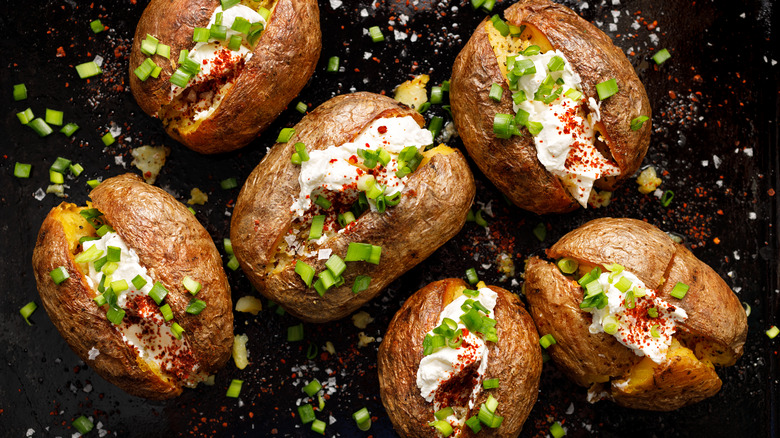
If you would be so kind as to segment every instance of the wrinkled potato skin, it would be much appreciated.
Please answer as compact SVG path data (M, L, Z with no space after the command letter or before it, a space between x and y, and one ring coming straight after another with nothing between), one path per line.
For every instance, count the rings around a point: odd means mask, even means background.
M713 344L722 350L732 365L741 355L747 332L746 315L737 297L718 275L681 245L675 243L662 231L639 220L604 218L591 221L567 234L547 251L551 259L571 257L589 265L620 264L654 289L658 289L660 297L684 309L689 319L678 324L676 336ZM624 378L641 358L606 333L591 334L588 329L592 319L588 313L579 309L583 291L572 277L565 277L553 263L532 256L527 266L525 289L530 311L541 335L552 333L558 342L547 350L562 371L580 385L589 386L597 382L592 376L608 376L613 378L609 396L617 403L627 407L661 411L672 410L699 401L716 393L722 383L710 365L684 357L674 357L670 362L654 367L653 384L626 391L613 384L617 378ZM689 291L681 301L668 294L678 281L689 285Z
M225 364L230 355L232 343L232 305L229 286L221 264L221 259L209 235L186 208L163 190L146 184L138 176L127 174L107 179L90 193L94 207L99 209L130 249L134 249L153 280L162 282L169 292L166 299L174 315L174 320L184 328L193 354L204 372L212 374ZM179 395L182 390L178 383L162 379L151 372L143 360L138 360L134 351L125 345L120 334L105 317L105 312L92 299L97 293L88 286L86 278L74 261L65 232L55 213L64 204L53 210L44 221L39 233L33 257L35 276L44 307L55 325L74 351L103 377L133 395L153 399L167 399ZM185 313L191 296L180 281L187 275L203 284L198 297L209 305L198 316ZM64 265L71 276L62 285L55 285L48 272ZM94 360L88 360L88 352L93 346L101 352Z
M243 147L265 130L304 86L313 73L321 52L321 37L318 6L316 0L278 0L264 31L243 71L214 114L202 122L196 131L184 136L172 126L165 127L170 136L199 153L210 154L226 152ZM136 101L147 114L156 117L161 107L169 103L170 77L176 69L180 50L193 48L192 36L194 27L205 27L220 1L214 0L152 0L144 11L136 29L130 61L130 86ZM163 43L171 46L170 61L158 55L151 57L162 69L158 79L150 78L143 82L132 72L147 58L139 49L147 34L154 35Z
M416 381L419 364L423 357L423 341L426 333L436 326L441 312L453 298L453 292L469 286L461 279L445 279L429 284L406 300L391 322L379 348L378 365L381 398L396 431L403 437L437 437L435 430L427 425L433 418L432 406L421 396ZM541 351L538 336L532 320L517 296L499 287L488 286L499 295L495 310L499 342L489 344L488 364L485 379L500 378L501 386L495 390L482 390L469 417L477 413L481 405L490 393L499 401L498 414L504 416L503 424L497 429L484 428L477 436L466 426L460 436L468 437L473 436L514 437L520 433L524 422L537 398L538 386L542 365Z
M486 19L479 26L456 59L453 69L450 96L455 123L471 157L492 182L519 207L540 214L569 212L580 206L555 176L548 172L538 160L532 136L523 128L524 136L507 139L496 138L493 132L493 118L496 113L513 114L511 93L506 92L508 85L502 75L485 29ZM527 23L533 25L545 35L553 47L563 52L582 80L584 99L592 97L598 101L595 85L612 78L617 80L620 91L601 103L601 117L608 139L611 154L621 170L621 177L596 181L596 187L610 191L637 170L648 148L651 128L649 119L637 132L630 129L630 120L641 115L651 116L651 109L644 88L629 61L604 33L566 7L546 0L522 0L506 9L504 16L509 23L518 26ZM500 102L495 102L488 97L492 83L503 84L505 89Z
M276 144L249 176L238 197L231 225L231 238L236 256L244 272L259 291L268 298L281 304L288 312L305 321L326 322L346 316L374 297L391 282L431 254L461 229L475 193L474 181L465 159L459 150L447 155L435 155L429 163L420 166L410 177L400 203L383 213L366 212L349 231L330 238L321 248L331 248L333 253L344 258L349 242L368 242L382 247L381 262L377 265L361 262L348 262L344 285L330 289L321 298L313 288L307 288L294 269L294 261L278 273L268 274L266 269L293 220L290 205L301 189L297 179L301 168L290 162L295 142L303 142L309 151L325 149L331 145L339 145L352 140L374 119L386 116L413 116L423 126L422 117L416 112L387 97L369 93L356 93L333 98L316 108L296 125L294 138L283 144ZM369 288L356 295L351 290L356 275L369 275L372 279ZM314 257L302 259L318 272L325 268L324 261Z

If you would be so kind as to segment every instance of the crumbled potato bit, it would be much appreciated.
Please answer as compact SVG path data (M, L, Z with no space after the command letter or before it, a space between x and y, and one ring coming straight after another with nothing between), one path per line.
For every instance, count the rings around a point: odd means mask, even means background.
M612 192L608 191L604 191L598 192L595 188L590 193L588 201L588 205L594 208L606 207L610 204L611 200Z
M62 184L52 184L48 186L47 185L46 193L49 194L54 194L59 197L67 197L67 196L64 192L64 185Z
M250 313L256 316L262 309L262 301L256 297L250 296L242 296L236 303L235 310L239 312L243 312Z
M503 252L498 255L497 260L499 271L507 277L515 277L515 266L511 255Z
M360 348L364 347L371 343L375 342L375 338L367 335L363 332L359 332L358 334L359 340L357 347Z
M487 287L486 283L483 281L479 281L476 286L477 289L479 289Z
M188 205L204 205L208 200L208 195L200 190L199 188L193 188L190 193L190 198L187 202Z
M142 146L131 150L131 154L134 158L131 164L140 170L145 181L149 184L153 184L158 176L161 169L164 165L167 157L170 153L170 148L163 146Z
M353 323L357 328L361 329L365 329L368 324L374 321L374 319L368 313L364 311L360 311L352 316Z
M647 194L655 191L662 182L662 180L657 177L656 170L654 167L650 166L641 172L639 176L636 181L639 185L639 191L644 194Z
M329 353L331 354L335 354L335 348L332 342L331 341L327 341L323 349Z
M215 384L215 375L209 375L206 380L203 381L203 384L207 386L214 386Z
M245 334L241 335L235 335L234 340L232 354L233 359L235 363L236 367L243 370L248 364L248 351L246 345L248 341L248 336Z
M485 24L485 28L487 32L489 41L498 61L498 65L502 75L506 78L507 74L506 61L507 56L515 55L521 52L530 45L529 41L523 38L517 37L512 37L511 34L503 37L498 30L494 27L492 22L489 19Z
M427 91L426 86L429 80L429 75L421 74L413 79L405 82L396 87L394 93L394 99L414 109L417 109L427 101Z

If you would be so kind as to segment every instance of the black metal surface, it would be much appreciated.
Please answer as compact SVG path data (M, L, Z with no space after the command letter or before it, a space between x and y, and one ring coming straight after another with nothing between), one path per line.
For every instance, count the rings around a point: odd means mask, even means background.
M235 176L241 184L269 147L281 127L294 125L301 117L292 107L283 113L267 134L243 150L220 156L199 156L166 137L158 122L142 113L127 89L128 49L145 2L68 1L28 4L4 2L2 53L4 67L0 72L2 119L0 166L0 313L0 349L3 358L0 374L0 436L71 436L71 421L82 414L93 417L101 430L122 436L314 435L293 416L304 384L313 377L325 382L330 394L320 420L336 419L326 430L326 436L362 436L350 414L366 405L375 419L370 435L395 436L379 399L375 368L377 343L357 349L358 330L349 319L325 325L305 325L306 342L287 343L285 329L298 321L265 308L257 317L236 313L235 332L249 334L250 365L241 372L231 362L216 376L216 386L194 389L169 402L151 402L128 396L99 377L67 347L41 307L32 317L33 326L27 326L17 311L30 300L39 303L30 261L37 230L48 210L62 201L51 193L39 201L32 194L48 185L48 167L58 155L75 160L87 169L82 177L67 181L68 202L85 203L88 179L138 171L130 167L129 149L146 144L166 144L173 150L156 184L185 201L194 186L208 193L209 201L196 214L218 243L227 236L232 206L239 189L221 190L218 181ZM551 420L563 421L571 436L778 436L778 339L768 340L763 331L778 322L777 221L778 155L777 151L778 43L771 38L778 13L771 2L609 0L597 2L565 2L614 38L616 44L628 52L647 89L653 109L654 134L646 162L664 171L662 189L676 192L672 205L665 209L654 196L640 195L631 180L616 192L609 207L557 216L536 216L507 205L494 187L477 170L477 204L493 207L488 232L473 223L363 309L376 319L363 332L379 338L405 297L433 279L462 275L468 267L476 266L481 278L520 293L524 258L543 250L566 232L589 219L604 216L636 217L685 236L695 255L711 265L752 309L745 354L735 367L720 371L724 388L712 399L671 413L634 412L606 402L590 405L585 400L585 390L570 383L549 363L545 365L539 397L521 436L545 435ZM467 3L422 0L334 1L320 2L324 44L318 70L299 98L314 107L334 95L359 90L390 93L394 86L415 74L428 73L435 85L448 78L454 58L484 13L474 11ZM42 139L17 121L15 113L29 107L39 116L48 108L66 111L66 120L82 126L71 140L58 133ZM89 81L79 79L72 67L97 55L105 57L104 74ZM234 300L254 292L242 274L229 272ZM495 260L502 251L512 255L517 275L503 280ZM306 360L307 341L321 348L327 340L334 343L337 353ZM100 139L112 122L123 129L117 143L105 149ZM650 61L651 49L669 48L674 57L658 68ZM239 400L225 398L226 385L234 378L246 380ZM34 164L31 179L15 179L12 174L15 161ZM12 102L12 84L26 82L30 95L27 101ZM382 27L387 41L375 45L363 32L373 24ZM324 72L328 57L341 56L343 72L330 75ZM547 238L540 243L530 231L541 221L548 226ZM88 23L99 17L110 30L93 35Z

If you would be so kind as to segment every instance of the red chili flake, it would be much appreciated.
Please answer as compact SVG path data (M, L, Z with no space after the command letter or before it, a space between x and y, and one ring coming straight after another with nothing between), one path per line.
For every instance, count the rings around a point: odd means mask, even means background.
M387 132L388 128L385 126L379 126L378 128L378 132L381 134L385 134Z

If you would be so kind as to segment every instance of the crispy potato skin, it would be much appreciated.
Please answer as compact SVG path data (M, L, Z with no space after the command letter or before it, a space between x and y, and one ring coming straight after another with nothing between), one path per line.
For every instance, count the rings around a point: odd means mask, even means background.
M128 174L107 179L90 193L94 207L98 208L127 245L135 250L152 279L162 282L169 291L165 301L171 306L175 320L184 328L193 354L203 371L211 375L224 365L230 355L232 343L232 305L229 286L221 264L221 259L209 235L186 208L163 190L146 184L137 176ZM43 222L34 251L33 262L36 280L44 307L57 328L74 351L103 377L131 394L152 399L165 399L174 397L181 393L181 385L155 375L142 360L138 360L134 351L125 345L120 334L105 317L105 310L98 308L92 299L97 293L91 289L69 250L68 238L56 214L68 204L54 208ZM186 309L191 296L181 283L184 276L189 276L203 284L198 297L209 305L198 315L187 314ZM65 266L71 276L62 285L55 285L48 273L59 266ZM88 360L88 352L93 346L101 352L94 360Z
M292 224L294 214L289 210L293 199L301 190L297 179L301 168L289 162L296 142L304 142L309 150L318 150L351 141L374 119L391 116L414 116L422 127L423 122L418 113L387 97L369 93L355 93L330 99L302 119L295 127L295 136L287 143L275 145L248 178L238 197L231 225L231 238L234 250L244 272L263 295L281 304L288 312L305 321L324 322L344 317L374 297L391 282L431 254L461 229L475 193L474 181L465 159L459 150L447 155L437 154L426 164L419 167L410 177L400 203L384 213L366 212L347 232L338 234L327 241L321 248L328 248L343 258L350 242L368 242L382 247L381 263L377 265L361 262L350 262L344 275L345 285L331 289L321 298L314 289L308 289L294 270L294 261L277 273L266 273L266 265L270 265L282 238ZM351 290L356 275L369 275L373 279L368 289L356 295ZM319 271L325 268L324 261L315 257L301 259Z
M432 406L422 397L416 383L417 372L423 356L423 341L425 334L436 326L440 313L453 298L453 292L469 286L461 279L446 279L431 283L411 296L396 314L391 322L379 348L378 365L381 398L396 431L403 437L437 437L435 430L427 425L433 418ZM518 435L537 397L542 361L539 339L531 318L517 296L502 288L488 286L499 295L495 310L499 342L489 344L488 365L485 378L500 378L501 385L497 390L481 391L470 416L477 413L481 405L490 393L499 401L498 414L504 416L503 424L497 429L484 428L478 435L474 435L468 427L464 427L461 436L478 436L514 437Z
M496 113L513 114L511 93L504 92L500 102L495 102L488 97L491 84L496 83L509 87L500 71L485 29L486 19L479 26L456 59L453 69L450 95L454 119L467 150L476 163L492 182L518 206L539 214L569 212L579 206L556 177L547 171L536 157L536 149L531 135L523 128L524 136L501 140L493 135L493 118ZM644 88L629 61L604 33L566 7L546 0L522 0L507 9L504 15L507 21L517 26L524 24L533 25L545 35L553 47L563 52L581 78L585 99L592 97L598 101L595 85L615 77L621 91L601 103L601 117L612 155L621 170L621 177L597 181L596 186L610 191L638 169L649 145L651 122L647 122L637 132L630 129L631 120L640 115L651 116L651 109Z
M268 23L250 59L215 113L201 123L197 130L185 135L171 125L165 127L169 135L199 153L209 154L226 152L243 147L265 130L304 86L313 73L321 50L321 37L318 6L316 0L278 0ZM147 114L156 117L161 107L169 103L170 77L176 69L179 51L193 48L192 35L194 27L205 27L220 1L214 0L153 0L146 8L136 29L130 61L130 86L136 101ZM163 68L158 79L150 78L143 82L132 72L147 58L139 49L147 34L155 35L162 43L171 45L171 61L156 55L152 59Z
M715 394L722 385L708 358L681 354L670 355L667 362L653 367L650 383L626 387L616 383L628 376L642 359L607 333L591 334L588 329L591 322L590 314L578 308L582 298L582 290L573 278L564 276L555 265L533 256L527 264L525 290L531 313L541 335L552 333L558 342L548 350L559 368L578 384L605 390L614 401L626 407L661 411L672 410L701 400ZM660 297L684 309L689 318L678 325L676 336L694 343L689 350L698 350L699 345L712 345L719 355L726 358L724 365L733 364L741 355L747 332L746 315L737 297L720 277L709 267L657 228L638 220L604 218L591 221L562 237L547 253L552 260L569 256L589 265L621 264L650 287L659 290ZM689 291L681 301L668 294L678 281L689 285ZM606 381L612 377L611 389Z

